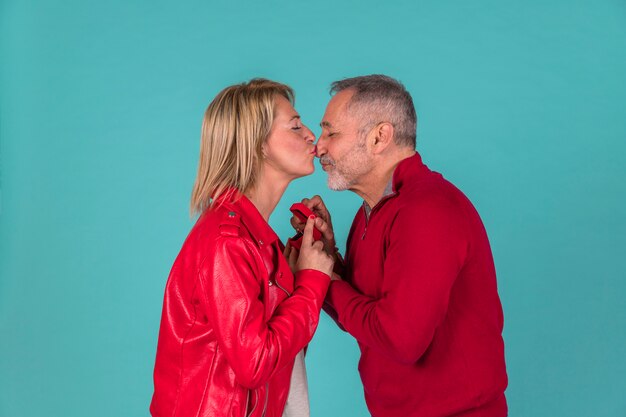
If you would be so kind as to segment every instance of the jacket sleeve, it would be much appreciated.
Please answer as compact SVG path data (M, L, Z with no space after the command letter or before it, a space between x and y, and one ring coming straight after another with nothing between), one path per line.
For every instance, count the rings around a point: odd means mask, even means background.
M467 252L459 211L448 206L422 204L410 210L406 208L399 210L386 237L387 246L383 269L383 283L380 297L374 298L361 294L346 281L332 281L326 300L337 313L339 323L360 342L396 360L406 363L414 363L422 356L432 341L434 333L446 314L451 288L464 262Z
M259 283L261 275L259 254L252 247L251 243L237 237L220 237L212 254L204 261L200 271L200 282L210 322L215 330L218 343L234 371L239 383L251 389L262 385L284 366L295 358L298 352L309 343L318 324L320 312L330 279L328 275L314 270L299 271L296 275L296 283L292 295L279 304L271 318L266 322L264 305L260 299L261 287Z

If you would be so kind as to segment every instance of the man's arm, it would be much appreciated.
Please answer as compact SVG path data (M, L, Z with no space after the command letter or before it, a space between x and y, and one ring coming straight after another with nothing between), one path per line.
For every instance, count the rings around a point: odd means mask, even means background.
M459 211L449 205L426 202L413 207L405 207L397 213L388 236L381 297L374 298L361 294L346 281L332 281L326 300L337 314L337 321L361 343L402 362L413 363L421 357L431 343L434 333L446 315L451 288L462 267L467 254L467 244L465 240Z

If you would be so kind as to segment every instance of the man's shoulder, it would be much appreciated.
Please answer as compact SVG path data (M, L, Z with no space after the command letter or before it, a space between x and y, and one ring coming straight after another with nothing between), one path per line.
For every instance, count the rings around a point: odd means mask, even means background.
M429 176L418 180L409 182L400 190L398 198L399 208L410 209L419 209L426 210L430 209L437 210L452 210L460 208L470 202L463 192L440 174L436 172L432 172Z

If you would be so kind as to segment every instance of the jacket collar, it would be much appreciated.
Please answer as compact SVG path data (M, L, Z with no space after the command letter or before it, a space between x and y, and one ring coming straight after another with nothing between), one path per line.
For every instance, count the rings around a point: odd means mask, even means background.
M261 244L271 244L275 241L280 239L278 236L265 220L256 207L247 197L236 189L232 188L223 193L219 200L223 201L225 208L232 210L240 214L242 222L254 239L255 239Z

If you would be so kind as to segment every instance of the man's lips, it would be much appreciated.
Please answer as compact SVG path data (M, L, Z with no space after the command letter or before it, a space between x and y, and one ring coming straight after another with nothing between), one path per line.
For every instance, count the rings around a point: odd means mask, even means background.
M323 170L325 171L332 167L334 165L330 163L325 163L320 161L320 165L321 165Z

